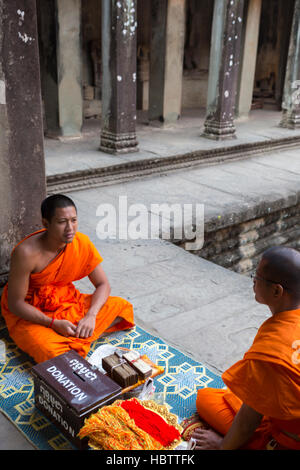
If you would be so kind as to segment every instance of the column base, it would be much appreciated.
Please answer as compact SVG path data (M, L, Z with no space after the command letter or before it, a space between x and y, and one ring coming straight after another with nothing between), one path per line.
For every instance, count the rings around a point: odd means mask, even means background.
M221 122L214 120L207 120L204 124L204 131L201 136L207 138L214 140L222 140L237 139L236 134L235 136L236 129L232 121Z
M300 127L300 112L298 111L286 112L288 111L283 111L281 123L280 121L279 126L281 127L291 129L299 129Z
M107 131L101 131L101 138L99 150L107 153L116 154L123 154L127 153L136 152L139 150L135 132L122 134L117 134Z

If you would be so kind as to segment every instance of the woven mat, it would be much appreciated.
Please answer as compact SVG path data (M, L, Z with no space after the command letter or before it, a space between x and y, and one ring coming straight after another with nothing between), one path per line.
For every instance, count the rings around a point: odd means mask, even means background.
M186 418L191 417L196 411L196 401L197 389L208 386L222 389L224 385L220 376L213 373L204 366L167 344L163 340L148 333L141 328L137 326L132 329L103 336L92 345L89 357L99 345L107 344L136 350L142 354L146 354L153 362L163 367L165 372L154 379L155 392L160 393L163 400L169 407L170 412L175 413L178 417L179 422ZM7 331L3 324L0 328L0 409L37 450L61 450L74 449L73 445L66 438L40 411L35 408L33 381L31 374L31 369L35 362L18 348L9 336Z

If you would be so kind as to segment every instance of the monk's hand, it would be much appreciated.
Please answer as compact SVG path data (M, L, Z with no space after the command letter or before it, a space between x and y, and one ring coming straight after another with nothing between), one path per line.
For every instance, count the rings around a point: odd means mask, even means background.
M220 450L223 440L223 436L220 435L211 429L197 428L193 433L191 437L196 441L196 445L195 449L198 450Z
M69 336L75 336L76 330L76 325L67 320L61 319L62 320L56 319L55 319L52 326L53 330L60 335L68 337Z
M76 337L85 338L92 336L93 333L95 328L96 320L96 316L94 315L90 315L87 313L78 323L75 335Z

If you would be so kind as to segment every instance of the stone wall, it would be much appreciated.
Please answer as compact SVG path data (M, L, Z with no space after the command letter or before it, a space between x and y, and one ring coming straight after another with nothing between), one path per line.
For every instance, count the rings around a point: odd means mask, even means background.
M186 32L184 58L184 70L182 96L182 108L205 107L207 90L210 47L213 4L210 0L186 0ZM86 0L82 4L82 53L84 112L84 117L100 117L101 113L101 0ZM137 82L138 94L137 99L138 109L148 110L149 97L149 57L151 30L151 0L144 0L137 3L138 25L137 38L138 84Z
M191 108L205 108L207 101L208 77L208 70L203 70L201 71L197 71L193 73L190 71L184 71L183 77L182 96L182 109Z
M193 253L198 256L213 262L221 266L241 274L250 274L255 270L263 251L272 246L277 245L285 245L300 249L300 203L296 203L291 205L279 208L268 206L265 212L261 212L261 208L257 208L258 217L247 218L242 213L238 215L240 220L232 224L229 215L223 223L222 227L218 227L217 220L206 221L205 228L204 244L202 249ZM179 246L184 247L184 243L180 241Z
M40 228L40 205L46 194L42 115L38 53L38 48L36 18L36 0L25 0L18 2L18 8L11 2L0 0L0 152L0 288L7 280L11 251L18 241L30 233Z
M265 98L264 103L264 107L268 107L268 97L276 100L277 107L281 108L282 95L285 72L288 50L288 46L294 7L294 0L262 0L260 28L255 76L254 96L262 96Z

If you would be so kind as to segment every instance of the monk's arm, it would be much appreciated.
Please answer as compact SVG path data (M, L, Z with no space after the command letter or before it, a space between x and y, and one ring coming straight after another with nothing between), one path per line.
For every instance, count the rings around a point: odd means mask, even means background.
M99 311L105 303L109 296L111 291L110 285L106 275L103 269L100 264L99 264L89 276L90 281L92 282L95 288L92 298L91 304L89 310L86 314L98 316L97 315Z
M15 249L12 255L8 284L8 308L15 315L33 323L47 326L51 323L51 319L40 311L40 310L29 304L25 300L28 289L30 275L33 269L34 262L29 253L22 249Z
M238 449L246 443L250 439L262 420L263 415L262 415L244 403L236 415L230 428L223 440L221 445L221 449L226 450Z
M100 310L105 303L109 296L111 290L109 282L103 269L100 264L93 270L93 272L89 276L90 281L91 281L95 288L95 290L92 296L91 304L89 309L85 316L78 324L76 332L76 337L87 337L91 336L94 330L95 326L96 318Z

